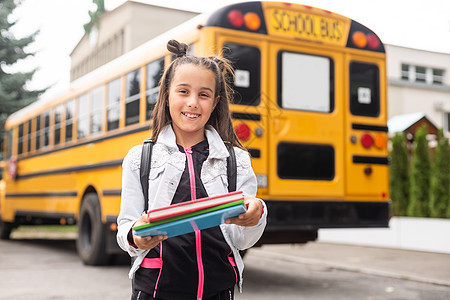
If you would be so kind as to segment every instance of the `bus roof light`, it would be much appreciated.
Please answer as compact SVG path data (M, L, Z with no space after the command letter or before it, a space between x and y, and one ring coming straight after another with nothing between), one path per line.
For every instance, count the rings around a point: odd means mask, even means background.
M363 134L361 138L361 143L363 147L368 149L369 148L372 146L374 141L372 136L371 135L366 133L367 134Z
M258 30L260 28L261 22L260 18L256 13L252 12L249 12L245 14L244 19L246 27L251 30L254 31Z
M359 48L365 48L367 44L367 39L366 35L362 32L361 31L357 31L353 33L352 38L353 43Z
M244 19L243 15L241 11L234 9L236 10L231 10L228 14L228 20L233 27L240 28L244 23Z
M235 126L235 130L236 134L239 139L240 140L245 141L249 139L250 135L250 129L248 125L243 123L242 123Z

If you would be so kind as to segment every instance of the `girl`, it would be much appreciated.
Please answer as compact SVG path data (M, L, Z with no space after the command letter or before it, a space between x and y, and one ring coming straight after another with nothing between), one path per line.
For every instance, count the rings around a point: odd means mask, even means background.
M240 144L233 130L229 108L230 87L226 80L233 71L226 60L216 57L199 57L186 55L188 45L171 40L166 48L178 56L165 71L161 79L159 96L154 110L152 139L156 141L153 149L149 182L149 208L153 209L199 198L227 193L227 158L229 153L223 141L229 141L234 145L237 165L237 189L244 192L247 212L237 217L226 220L226 224L168 239L164 236L140 237L132 235L132 227L148 223L147 215L143 213L144 201L139 176L141 145L132 148L123 161L122 194L117 240L121 248L135 258L129 276L134 279L132 299L219 299L233 299L235 283L242 284L243 261L238 252L254 245L262 234L266 224L267 208L262 200L255 198L257 186L249 155Z

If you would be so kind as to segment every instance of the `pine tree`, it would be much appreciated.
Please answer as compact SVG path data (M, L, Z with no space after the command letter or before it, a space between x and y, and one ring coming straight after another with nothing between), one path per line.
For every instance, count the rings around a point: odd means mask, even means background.
M426 137L428 132L425 125L416 130L415 141L415 148L413 153L411 174L410 181L410 202L408 206L408 216L413 217L429 217L430 172L430 163L428 143Z
M35 36L39 33L37 31L26 37L18 39L13 35L11 29L16 23L16 21L10 22L10 16L16 7L21 4L19 0L2 0L0 3L0 146L3 142L4 134L4 123L9 115L35 101L39 95L46 90L30 91L25 88L26 83L30 80L37 69L28 72L8 73L5 69L5 67L14 65L17 62L30 56L34 56L34 53L28 52L24 49L29 45L34 42Z
M433 217L442 218L446 218L447 209L450 205L450 151L448 139L443 136L443 132L441 128L438 137L438 144L434 156L434 160L432 166L430 197L430 215Z
M390 154L391 161L390 170L390 191L392 202L391 211L393 216L406 216L409 199L409 168L408 151L406 145L406 140L403 133L396 133L392 140L392 150Z

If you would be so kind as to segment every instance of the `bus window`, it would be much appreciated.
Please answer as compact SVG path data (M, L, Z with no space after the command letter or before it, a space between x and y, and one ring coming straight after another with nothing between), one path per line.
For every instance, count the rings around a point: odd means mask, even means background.
M44 113L44 119L43 136L44 134L43 143L43 147L49 146L50 144L50 111L48 111Z
M58 105L55 109L54 114L54 145L56 145L60 144L61 140L61 124L63 107L62 105Z
M257 106L260 102L260 92L261 56L260 51L257 47L232 43L226 43L223 47L224 56L232 62L233 67L235 70L235 77L232 87L235 92L233 102L235 104Z
M139 122L139 115L140 101L139 103L140 95L140 68L131 72L126 75L126 87L125 104L126 102L125 111L125 126L137 123Z
M281 51L278 55L278 105L283 108L288 109L322 112L327 113L331 112L334 107L334 70L333 61L327 57Z
M12 155L12 148L13 136L13 132L12 130L8 130L7 133L7 138L8 136L7 143L7 159L10 159Z
M288 143L280 143L277 147L277 169L279 177L285 179L321 180L333 180L335 172L334 170L335 162L334 147L327 145L306 144Z
M119 128L120 108L121 83L120 78L119 77L118 78L108 83L107 108L107 129L108 131Z
M40 115L36 117L36 140L35 149L38 150L40 148L41 144L40 145L41 137L41 117Z
M31 144L33 131L32 130L32 121L31 118L28 122L28 128L27 145L27 151L30 152L31 152Z
M164 70L164 58L161 58L148 64L146 68L146 120L151 119L153 110L156 103L158 97L159 87L159 82L161 78L162 74Z
M24 128L24 124L20 124L18 128L18 155L22 154L23 152L23 140Z
M73 120L75 108L75 102L73 98L72 100L68 101L65 106L65 127L66 125L65 134L65 142L68 142L72 140L73 136Z
M380 112L379 79L379 69L377 65L358 62L352 62L350 65L350 110L353 115L367 116L374 117L378 116Z
M88 94L82 94L78 99L78 115L77 122L78 120L77 129L77 138L80 139L88 136L89 128L89 111Z
M101 132L102 122L102 113L104 105L103 106L104 96L104 86L100 86L96 88L91 92L91 105L90 128L90 133L93 134Z

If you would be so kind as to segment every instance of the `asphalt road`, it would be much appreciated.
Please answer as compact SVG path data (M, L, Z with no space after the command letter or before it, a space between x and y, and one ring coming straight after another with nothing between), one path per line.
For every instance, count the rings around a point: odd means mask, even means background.
M413 272L404 266L395 268L397 273L387 266L401 265L400 257L405 257L404 261L411 265L418 263L425 266L423 253L397 250L392 255L392 249L385 249L316 243L312 243L305 246L268 246L250 250L245 258L244 293L235 295L237 300L294 299L364 299L368 300L383 299L428 299L438 300L450 299L450 280L447 276L449 269L450 255L441 255L425 254L433 269L446 269L429 272L424 268L422 276L413 276ZM127 276L129 266L128 259L124 257L116 260L114 265L105 267L92 267L83 265L77 256L74 239L15 239L7 241L0 241L0 299L130 299L130 283Z

